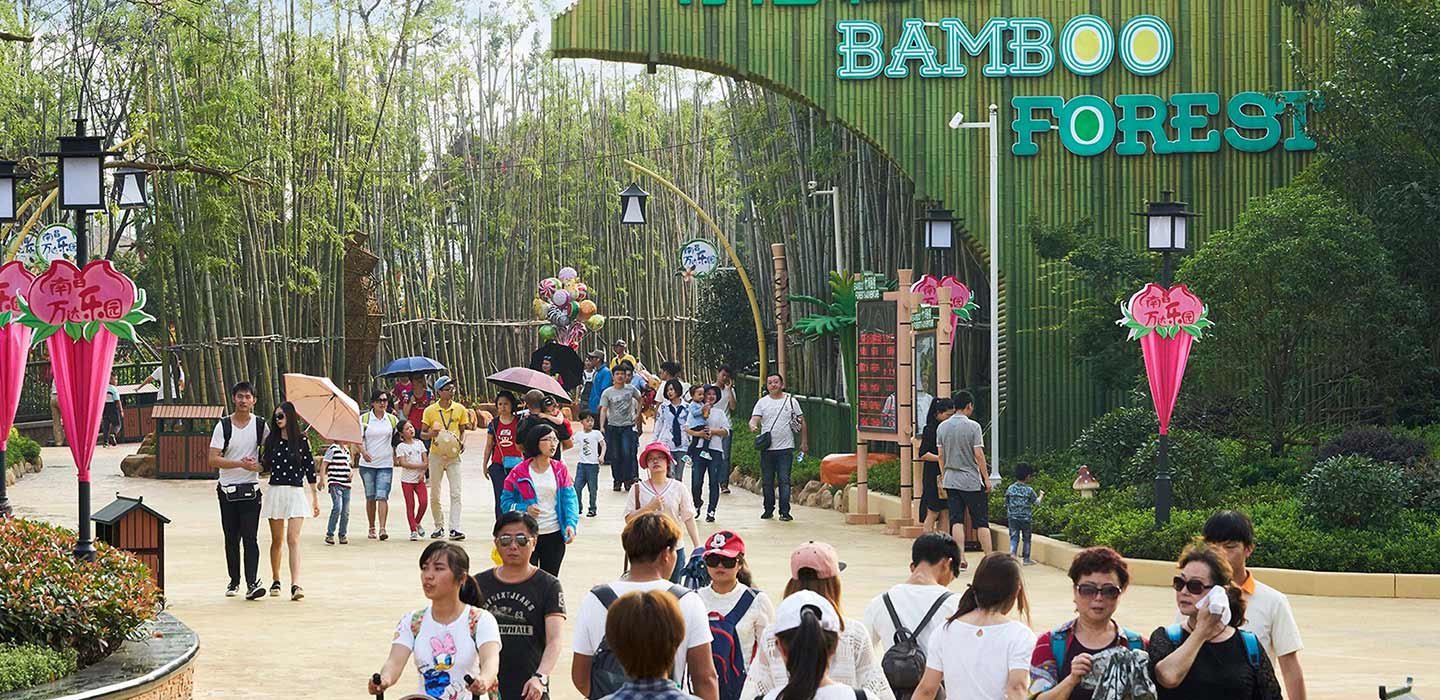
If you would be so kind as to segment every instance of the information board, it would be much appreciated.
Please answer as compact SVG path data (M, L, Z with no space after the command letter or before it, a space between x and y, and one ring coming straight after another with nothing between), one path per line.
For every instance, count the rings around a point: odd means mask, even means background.
M857 434L862 438L886 440L893 440L897 431L896 402L898 359L896 353L896 314L894 301L869 301L857 303L857 409L858 417Z

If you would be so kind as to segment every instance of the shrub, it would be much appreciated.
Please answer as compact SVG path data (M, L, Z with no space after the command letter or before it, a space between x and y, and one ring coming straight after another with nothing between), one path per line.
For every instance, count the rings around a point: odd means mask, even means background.
M753 442L754 434L747 424L736 421L732 428L731 468L739 467L742 474L757 479L761 477L759 453L755 450ZM820 458L807 453L804 459L793 467L791 474L792 487L797 491L811 480L820 480Z
M1216 504L1227 483L1217 443L1202 433L1186 430L1171 430L1168 458L1172 481L1174 507L1186 509L1211 507ZM1124 473L1124 482L1135 486L1141 506L1153 505L1154 484L1158 457L1158 436L1151 436L1129 462Z
M1420 439L1396 434L1379 427L1362 426L1351 428L1319 449L1314 460L1318 463L1343 454L1367 457L1374 460L1402 465L1409 465L1425 459L1429 454L1429 446Z
M77 656L74 650L53 650L42 645L0 643L0 695L37 685L55 681L74 672L77 667Z
M0 611L0 640L47 645L50 649L76 649L78 664L85 666L109 654L127 637L155 615L159 594L146 567L131 555L98 542L96 562L79 562L71 554L76 533L43 522L12 518L0 521Z
M1233 486L1247 488L1270 484L1297 486L1310 465L1309 454L1310 448L1303 448L1304 457L1294 454L1301 450L1288 450L1286 454L1279 456L1271 455L1268 450L1249 443L1222 438L1218 443L1224 470L1227 478Z
M1440 515L1440 464L1432 459L1425 459L1403 468L1410 495L1409 505L1413 508L1421 509L1430 513Z
M1123 407L1104 414L1084 430L1073 445L1074 451L1089 464L1091 474L1101 482L1102 486L1121 483L1125 467L1142 447L1155 436L1159 424L1155 412L1151 408Z
M1386 524L1392 521L1409 497L1406 480L1400 466L1364 457L1340 455L1332 457L1315 465L1304 477L1302 484L1305 505L1314 518L1327 527L1366 527Z
M35 441L20 434L12 427L7 444L7 449L5 462L7 467L26 462L33 464L38 462L40 453L40 445Z

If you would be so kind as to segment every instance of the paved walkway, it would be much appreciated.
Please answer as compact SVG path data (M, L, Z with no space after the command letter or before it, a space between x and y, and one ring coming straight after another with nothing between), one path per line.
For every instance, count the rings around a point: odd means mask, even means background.
M224 555L213 482L130 479L119 474L118 463L134 446L98 449L93 470L96 511L116 493L145 497L146 503L173 520L166 533L169 609L201 635L201 650L194 679L197 698L365 698L365 679L383 663L396 620L424 602L418 586L417 558L424 544L406 541L403 498L397 487L391 497L390 542L366 540L363 496L352 501L350 545L326 546L322 540L329 503L322 495L322 519L306 523L302 547L305 600L224 598ZM1440 601L1298 597L1291 598L1308 647L1302 654L1312 698L1352 699L1374 697L1378 684L1399 684L1407 674L1417 676L1419 696L1440 699ZM796 507L796 522L760 521L758 496L738 491L722 500L718 523L701 534L724 526L745 536L758 587L778 594L788 575L788 550L808 538L835 543L849 566L843 576L845 613L857 617L871 598L906 575L909 544L872 527L845 526L838 512ZM599 517L583 519L578 540L568 551L561 577L573 607L587 588L612 579L620 572L621 495L603 491ZM75 522L75 480L68 450L45 448L46 469L19 482L10 492L18 516L47 519L73 528ZM470 445L464 462L467 545L479 566L487 566L493 491L481 475L479 445ZM1039 566L1026 570L1036 630L1059 624L1072 612L1068 579L1057 569ZM1126 593L1121 605L1120 623L1146 634L1174 616L1173 592L1163 588L1137 587ZM569 681L569 627L564 655L552 681L556 700L577 697ZM261 575L268 581L268 559L262 551ZM399 687L414 687L413 667ZM261 549L270 540L262 522Z

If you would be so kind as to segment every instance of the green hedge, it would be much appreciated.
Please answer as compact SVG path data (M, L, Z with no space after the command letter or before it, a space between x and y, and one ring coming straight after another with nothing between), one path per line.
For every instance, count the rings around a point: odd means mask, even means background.
M35 441L20 434L13 427L7 442L6 463L7 467L26 462L33 464L38 462L40 454L40 445Z
M57 651L41 645L0 643L0 694L7 693L55 681L74 672L77 668L77 653L71 649Z

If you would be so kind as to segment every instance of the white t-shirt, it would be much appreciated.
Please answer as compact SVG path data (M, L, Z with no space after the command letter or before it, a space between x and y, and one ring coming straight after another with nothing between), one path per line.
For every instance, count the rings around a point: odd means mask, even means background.
M400 476L401 482L414 484L422 482L428 469L426 461L426 449L424 443L417 438L408 443L402 442L394 447L395 461L403 467Z
M593 464L598 465L600 461L600 446L603 439L603 435L600 430L581 431L574 435L574 443L580 450L577 464Z
M221 455L224 459L239 460L248 457L259 460L259 441L263 439L264 431L262 427L258 436L255 421L262 419L252 414L250 421L242 426L232 421L232 433L228 448L226 449L222 422L218 422L212 432L210 448L222 450ZM259 483L259 472L236 467L218 469L218 481L220 485L231 485L245 483Z
M741 617L736 626L739 647L748 668L751 664L758 647L758 641L766 628L774 621L775 615L774 606L768 595L756 589L755 597L746 613ZM718 594L709 586L697 589L708 610L723 617L730 613L746 591L750 589L743 584L738 583L728 594Z
M732 427L731 421L727 412L718 403L710 408L706 423L706 429L722 429L728 432ZM715 451L722 451L724 447L724 436L717 435L709 440L708 449Z
M368 461L362 452L359 462L359 466L373 468L389 468L395 466L394 451L392 444L394 428L391 424L388 414L377 418L371 410L361 417L363 439L365 450L372 457Z
M430 607L415 611L401 618L394 632L393 644L403 646L412 651L416 668L420 675L418 692L422 695L449 700L468 700L472 696L465 687L464 675L479 676L478 648L488 643L500 644L499 630L495 617L485 610L465 605L460 615L448 625L442 625L432 618ZM415 614L422 615L418 634L412 633ZM475 617L473 641L471 635L471 616Z
M766 394L757 401L752 411L752 417L760 416L759 432L770 432L771 438L770 450L791 449L795 447L796 434L790 430L791 417L804 415L799 403L790 394L785 394L778 400Z
M557 483L552 462L551 468L542 471L531 468L530 473L531 482L535 489L538 507L540 511L537 521L539 528L539 534L550 534L560 531L557 507Z
M1037 637L1026 625L1012 620L1000 624L981 627L958 621L942 624L930 637L927 650L927 668L943 672L947 697L981 700L1004 700L1007 674L1013 670L1028 670Z
M1255 634L1272 659L1303 650L1303 643L1287 597L1278 591L1256 579L1254 593L1246 595L1245 623L1242 628Z
M888 594L902 624L913 633L925 615L940 595L951 593L950 597L943 603L923 630L918 633L922 647L928 646L928 640L957 609L960 595L938 584L926 585L903 583L889 589ZM866 607L863 618L878 656L882 656L894 643L896 629L881 595L874 597Z
M679 598L679 604L685 623L685 641L676 652L674 678L685 678L686 654L689 649L708 644L712 641L708 619L708 611L699 594L690 593ZM604 637L607 611L593 592L587 592L582 600L575 623L573 649L575 653L593 657ZM642 582L618 581L609 584L618 598L628 593L638 591L667 590L674 584L667 580Z
M813 696L813 700L856 700L855 689L850 686L839 683L834 683L830 685L820 687ZM765 700L776 700L784 688L777 688L769 692L764 696ZM867 691L863 691L867 699L875 697Z

